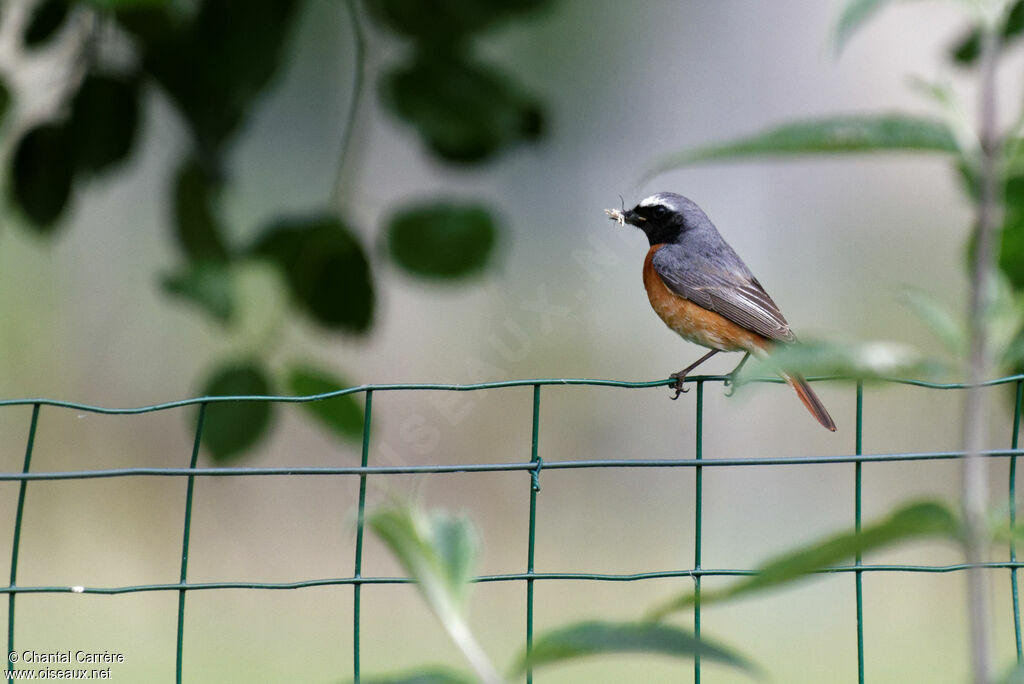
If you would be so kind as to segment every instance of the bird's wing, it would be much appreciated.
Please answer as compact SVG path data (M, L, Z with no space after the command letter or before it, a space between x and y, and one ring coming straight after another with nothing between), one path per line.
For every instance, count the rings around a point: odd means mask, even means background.
M674 293L719 314L742 327L774 340L793 341L795 337L778 307L755 278L746 273L740 273L707 263L697 264L674 246L667 246L658 250L652 257L652 265L667 287Z

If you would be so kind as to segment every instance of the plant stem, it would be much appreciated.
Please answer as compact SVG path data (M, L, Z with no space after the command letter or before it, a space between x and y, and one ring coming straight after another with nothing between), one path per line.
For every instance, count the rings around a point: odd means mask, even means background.
M976 211L975 241L976 245L971 274L968 315L969 333L968 387L964 411L964 450L966 454L963 471L962 496L966 528L966 553L969 564L981 564L987 557L986 513L988 504L988 466L981 454L986 445L987 404L985 390L980 385L989 375L992 363L987 324L993 293L995 245L1001 210L998 186L1000 143L997 125L996 72L999 48L999 22L990 22L984 27L980 66L979 99L979 151L977 164L979 189ZM987 684L991 681L991 647L987 576L981 567L973 567L968 574L968 604L973 682Z
M332 204L339 212L343 207L343 191L350 146L362 98L366 65L366 41L356 0L349 0L346 4L351 23L353 38L353 53L354 66L352 86L347 118L343 129L334 185L332 189Z

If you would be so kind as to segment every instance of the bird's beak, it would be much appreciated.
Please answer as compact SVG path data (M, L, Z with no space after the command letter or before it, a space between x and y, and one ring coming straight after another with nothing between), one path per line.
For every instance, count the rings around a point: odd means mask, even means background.
M623 211L618 209L606 209L605 212L609 217L610 219L615 221L620 225L624 225L628 223L635 226L639 226L641 222L647 220L632 210Z

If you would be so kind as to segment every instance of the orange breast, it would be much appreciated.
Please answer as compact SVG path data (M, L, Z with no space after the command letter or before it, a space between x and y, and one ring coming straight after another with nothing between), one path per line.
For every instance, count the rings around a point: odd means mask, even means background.
M661 279L652 264L653 256L664 244L656 244L651 247L646 256L643 268L643 281L652 307L662 320L674 331L687 340L709 348L725 351L758 351L771 345L768 339L733 322L719 314L704 308L672 292Z

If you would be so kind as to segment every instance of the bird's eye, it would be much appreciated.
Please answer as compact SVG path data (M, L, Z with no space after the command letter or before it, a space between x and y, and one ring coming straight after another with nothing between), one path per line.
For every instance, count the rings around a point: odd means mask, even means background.
M652 216L655 218L662 218L666 215L667 211L666 207L658 205L660 206L655 206L652 210Z

